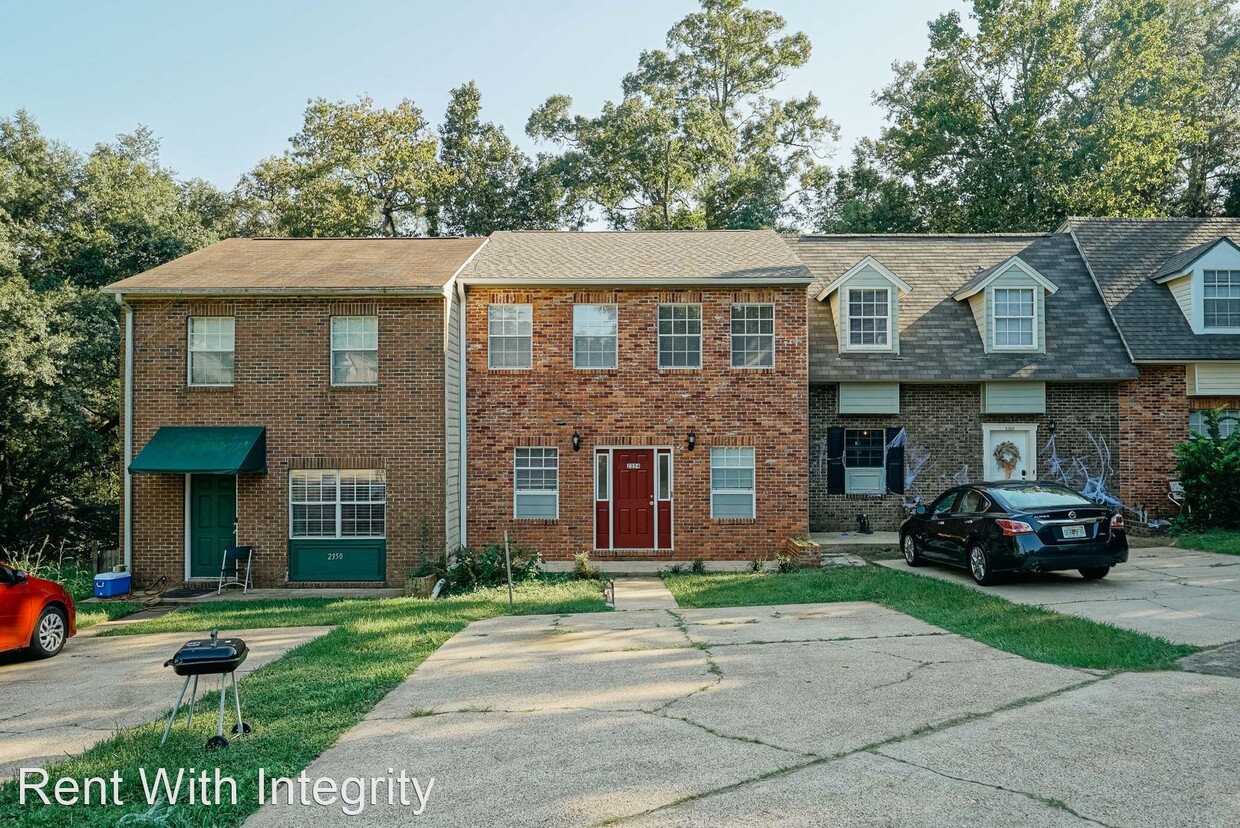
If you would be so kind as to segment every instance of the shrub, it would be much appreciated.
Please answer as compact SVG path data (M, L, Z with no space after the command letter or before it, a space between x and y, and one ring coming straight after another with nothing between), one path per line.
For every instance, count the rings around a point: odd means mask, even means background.
M433 558L410 574L419 575L435 574L446 580L445 593L457 593L470 591L478 588L500 586L507 583L503 543L495 543L480 547L460 547L450 556L445 555ZM537 551L511 543L510 550L512 577L513 583L537 579L542 575L542 559Z
M601 572L591 561L588 552L581 552L574 555L573 575L576 580L595 580L600 578Z
M1240 428L1225 438L1221 436L1219 424L1219 411L1206 412L1206 431L1204 435L1194 434L1185 442L1176 447L1177 473L1184 488L1186 508L1179 521L1183 528L1196 529L1219 528L1227 529L1240 528Z
M760 556L754 558L750 563L750 571L754 573L759 573L763 571L764 567L764 559Z
M692 574L699 575L706 573L706 568L705 561L700 558L692 560L690 571Z
M777 556L777 568L778 572L786 574L796 572L802 567L796 556L781 554Z
M673 563L666 568L661 574L668 575L680 575L684 569L681 563Z

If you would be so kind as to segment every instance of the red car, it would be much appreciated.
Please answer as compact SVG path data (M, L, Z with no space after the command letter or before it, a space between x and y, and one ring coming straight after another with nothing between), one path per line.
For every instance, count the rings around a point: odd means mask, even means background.
M30 576L0 563L0 652L27 649L37 658L46 658L56 655L63 647L68 638L76 634L74 602L68 592L58 583Z

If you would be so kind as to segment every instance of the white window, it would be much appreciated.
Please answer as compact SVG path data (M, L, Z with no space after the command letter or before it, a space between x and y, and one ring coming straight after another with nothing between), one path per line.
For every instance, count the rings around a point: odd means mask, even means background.
M865 348L884 349L890 347L891 331L890 297L891 293L890 288L849 288L847 305L848 321L848 347L853 348Z
M711 518L736 518L751 519L755 517L755 450L751 447L712 447L711 452Z
M331 360L332 384L337 386L356 385L372 385L377 383L378 343L378 320L376 316L333 316L331 320Z
M885 492L885 431L881 429L846 429L844 461L845 473L845 494L881 494Z
M769 368L774 366L774 304L733 304L731 310L731 367Z
M701 306L697 304L661 304L658 308L658 368L701 368Z
M1035 327L1035 292L1033 288L994 288L993 293L993 347L1000 349L1026 349L1036 347Z
M528 519L558 519L558 448L516 448L515 455L514 517Z
M235 317L190 317L188 328L188 364L189 386L228 386L233 385L235 341Z
M574 368L599 368L608 369L617 367L617 306L613 304L575 304L573 312Z
M1240 328L1240 270L1205 270L1203 285L1203 324L1205 328Z
M1240 429L1240 410L1224 410L1219 413L1218 419L1220 435L1224 440ZM1189 412L1189 428L1192 433L1204 436L1208 434L1206 412L1204 411L1197 410Z
M488 345L489 365L490 369L529 369L531 365L532 333L532 306L527 304L491 304L488 309Z
M290 537L295 538L385 538L386 474L382 469L362 470L293 470L290 474Z
M604 450L596 452L595 484L596 488L595 501L608 501L610 497L610 485L611 481L610 470L610 453Z

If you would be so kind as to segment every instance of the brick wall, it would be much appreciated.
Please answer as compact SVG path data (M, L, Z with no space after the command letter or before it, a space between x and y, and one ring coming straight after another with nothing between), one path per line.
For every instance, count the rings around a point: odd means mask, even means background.
M567 560L576 552L593 550L594 446L648 445L672 447L674 470L674 550L646 554L662 558L746 559L778 551L786 538L807 531L807 427L808 403L806 305L803 287L753 291L717 289L681 293L642 289L581 293L560 289L506 291L476 288L467 296L467 454L468 540L473 546L499 539L504 531L553 560ZM722 445L753 445L756 459L756 520L745 522L712 521L710 514L710 447ZM520 445L559 447L559 519L548 523L513 520L513 449ZM572 306L576 301L618 304L618 369L605 372L572 369ZM528 303L533 306L533 369L526 371L489 371L487 365L487 307L494 302ZM776 354L774 370L730 369L730 304L735 301L775 302ZM702 370L658 370L656 331L657 307L661 301L702 303ZM582 451L573 453L570 442L574 429L582 436ZM690 429L697 435L696 451L685 449Z
M1083 488L1083 472L1104 477L1108 491L1117 493L1120 468L1117 455L1120 442L1116 384L1103 383L1047 383L1046 414L981 414L981 384L901 384L900 415L838 415L836 384L814 384L810 398L810 526L815 531L855 530L857 513L866 513L875 529L895 529L903 518L905 502L929 501L951 485L984 478L982 423L1016 422L1037 424L1039 479L1055 479ZM927 459L905 495L832 495L827 492L827 429L832 426L855 428L904 427L907 435L906 469L923 453ZM1056 422L1054 452L1050 443L1052 419Z
M387 471L387 583L400 584L419 554L424 519L428 521L433 548L442 548L444 533L444 390L443 299L386 299L360 310L379 316L379 377L377 387L332 388L329 370L330 315L345 308L314 298L247 300L206 306L180 301L139 301L135 305L134 444L136 455L161 425L262 425L267 427L268 474L238 477L238 543L256 547L256 586L282 586L287 580L288 484L290 465L348 468L384 467ZM183 581L185 568L184 477L138 474L134 478L133 558L136 583L146 585L162 575L174 584ZM186 384L187 317L194 314L236 315L234 387L228 388L189 388ZM354 302L346 311L359 312Z

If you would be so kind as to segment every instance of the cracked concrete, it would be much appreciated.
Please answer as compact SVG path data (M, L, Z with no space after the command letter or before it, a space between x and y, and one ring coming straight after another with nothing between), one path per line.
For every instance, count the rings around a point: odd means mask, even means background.
M641 610L603 614L491 619L475 623L454 637L306 771L311 777L384 776L391 767L436 783L427 811L416 819L423 825L569 826L611 824L642 826L750 825L1053 826L1227 825L1240 823L1240 798L1234 793L1240 725L1230 713L1240 702L1240 681L1185 673L1109 674L1039 664L990 648L872 603L698 610ZM251 828L291 824L381 826L408 822L408 810L381 803L352 818L334 809L270 803L249 819Z
M1019 603L1035 605L1165 638L1174 642L1209 647L1240 640L1240 557L1173 548L1158 547L1131 549L1129 562L1115 567L1104 581L1085 581L1075 572L1009 576L1007 581L992 587L978 587L966 571L942 565L928 565L912 571L918 574L958 583ZM903 560L887 560L878 562L887 568L909 570Z

